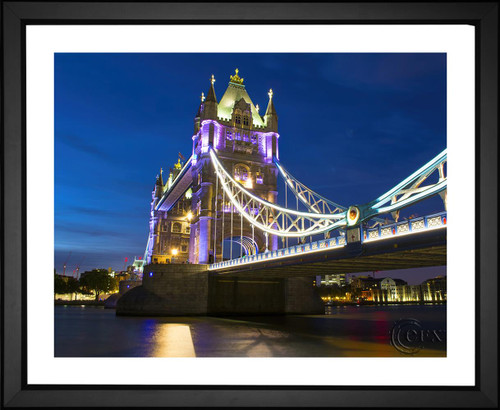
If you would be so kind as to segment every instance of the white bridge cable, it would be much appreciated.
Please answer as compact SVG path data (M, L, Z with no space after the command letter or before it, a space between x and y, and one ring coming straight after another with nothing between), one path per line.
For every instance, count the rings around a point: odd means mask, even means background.
M447 150L445 149L433 159L412 174L400 183L371 203L371 209L379 213L396 212L405 207L439 193L447 189L447 177L445 174L445 165L447 161ZM438 182L427 185L421 186L428 178L437 171L438 173ZM444 199L445 205L446 209L446 202Z
M285 195L288 186L289 187L297 200L297 210L299 200L311 211L317 213L323 213L340 214L344 215L347 208L332 201L326 198L309 188L292 175L275 157L274 162L278 169L285 183ZM386 222L382 219L376 217L371 219L376 224L373 226ZM285 203L286 201L286 195L285 197Z
M333 214L329 214L302 212L284 208L256 196L244 188L241 184L234 180L222 165L213 149L211 149L210 154L219 182L231 203L238 212L253 225L265 232L282 237L300 237L318 234L346 226L345 216L345 212ZM305 226L304 221L308 221L308 227Z
M324 214L326 213L333 214L345 212L347 208L333 202L327 199L309 188L290 174L276 158L273 159L279 171L285 182L290 188L293 194L312 212Z

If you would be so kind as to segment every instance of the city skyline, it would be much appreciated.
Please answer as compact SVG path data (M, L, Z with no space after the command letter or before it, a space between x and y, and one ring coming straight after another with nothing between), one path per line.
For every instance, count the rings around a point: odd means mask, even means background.
M59 54L55 58L55 266L58 273L71 251L67 274L79 263L81 271L97 267L112 267L119 271L137 256L143 256L147 238L150 200L155 178L162 166L165 171L176 161L178 151L187 158L191 154L193 122L203 92L207 94L210 76L214 73L216 94L220 98L237 66L250 96L264 110L267 103L267 92L271 87L279 121L281 162L300 180L324 196L341 204L365 203L389 189L446 147L446 58L444 54L125 54ZM434 198L408 210L409 214L442 210L439 198ZM423 281L434 271L443 275L445 266L416 272Z

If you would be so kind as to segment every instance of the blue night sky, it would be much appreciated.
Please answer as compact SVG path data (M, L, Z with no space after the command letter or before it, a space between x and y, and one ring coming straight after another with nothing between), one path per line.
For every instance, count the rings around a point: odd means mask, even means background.
M268 89L273 88L275 105L279 118L280 160L295 177L327 198L344 205L365 203L379 196L443 150L446 146L446 55L417 53L397 54L258 54L254 53L230 54L75 54L57 53L55 59L55 269L62 273L64 261L69 257L67 275L79 264L81 271L97 267L123 269L125 256L131 262L135 256L143 256L147 239L151 192L160 167L167 171L177 159L178 151L188 158L192 148L193 120L199 105L201 92L208 93L210 76L214 73L216 94L219 101L236 66L252 99L264 113L268 102ZM445 268L428 268L409 274L400 272L389 274L414 283L445 272ZM433 198L405 211L402 215L431 213L444 210L440 198Z

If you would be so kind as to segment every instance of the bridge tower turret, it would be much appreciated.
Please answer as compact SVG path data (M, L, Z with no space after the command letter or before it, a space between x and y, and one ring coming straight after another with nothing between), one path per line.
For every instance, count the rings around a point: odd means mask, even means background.
M274 106L273 99L273 92L271 88L268 93L269 97L269 101L267 109L264 117L266 126L269 130L276 132L277 132L278 126L278 117Z
M214 75L212 75L210 81L211 85L206 98L203 104L203 108L200 116L201 120L211 119L212 120L217 120L217 116L218 104L216 96L214 87L215 79Z
M162 196L163 192L163 179L162 174L164 170L160 169L160 173L157 175L155 185L152 192L152 196L150 216L150 220L149 224L150 226L147 250L146 251L146 263L149 263L153 261L153 255L158 255L160 252L160 248L159 233L161 222L163 212L155 209Z
M217 186L216 176L212 165L209 150L213 149L224 166L238 182L257 196L274 203L277 199L277 169L273 161L273 156L279 157L278 144L279 138L277 116L271 92L266 114L262 117L245 89L244 81L237 68L231 77L226 90L221 99L217 101L214 84L215 80L214 75L210 80L210 88L206 97L202 96L202 101L195 119L195 133L193 137L192 188L192 220L189 259L191 263L208 263L214 260L221 261L223 257L223 248L222 243L224 239L238 243L247 254L277 249L277 238L257 231L230 206L229 199L223 195L221 186Z

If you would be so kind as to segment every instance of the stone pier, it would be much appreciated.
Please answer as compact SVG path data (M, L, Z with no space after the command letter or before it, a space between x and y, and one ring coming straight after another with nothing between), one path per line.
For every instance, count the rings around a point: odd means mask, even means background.
M166 316L211 315L309 314L324 313L324 306L316 291L312 278L249 278L227 277L210 273L207 265L173 264L152 264L144 267L143 284L125 293L117 302L117 315Z

